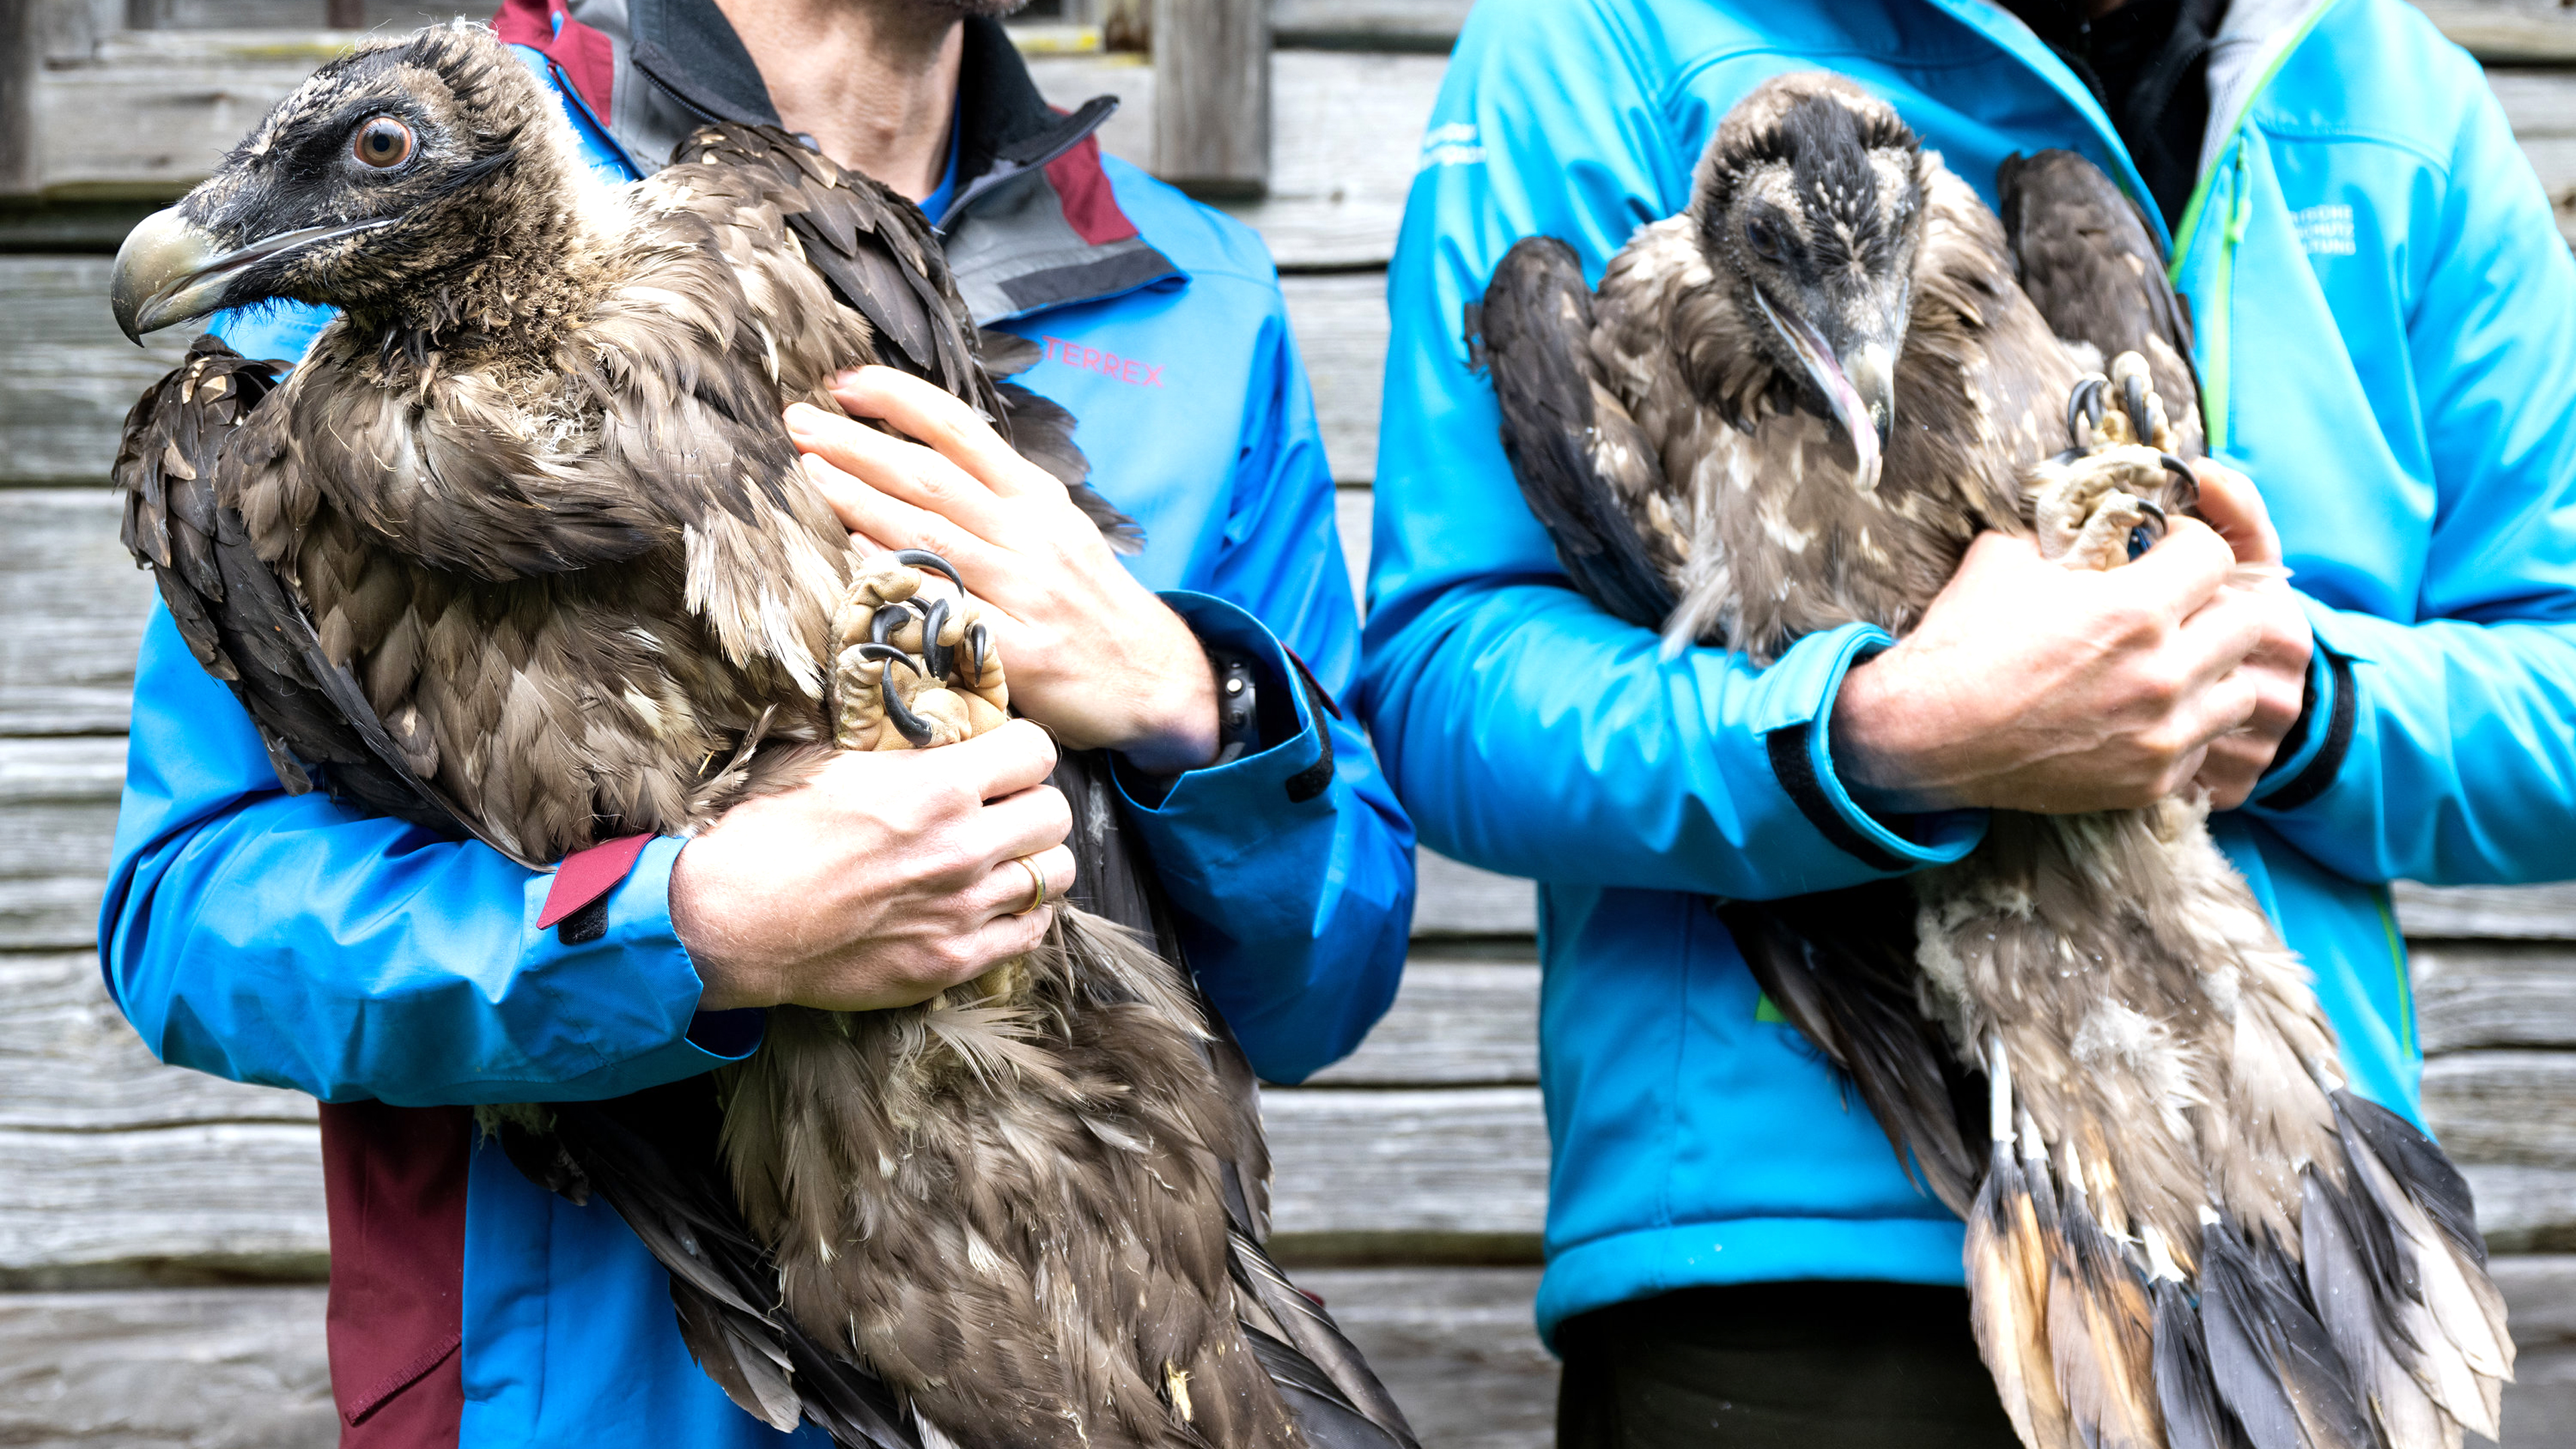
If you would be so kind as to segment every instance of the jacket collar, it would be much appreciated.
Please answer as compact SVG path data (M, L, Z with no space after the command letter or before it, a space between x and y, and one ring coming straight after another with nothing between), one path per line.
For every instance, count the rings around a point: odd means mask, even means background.
M1004 28L995 19L967 18L959 80L958 187L938 226L961 292L979 324L1123 294L1150 285L1183 283L1185 274L1142 238L1116 201L1093 134L1117 107L1115 97L1097 97L1067 115L1046 104ZM715 120L773 126L781 123L754 63L713 0L504 0L495 24L503 39L540 50L642 173L656 171L695 127Z

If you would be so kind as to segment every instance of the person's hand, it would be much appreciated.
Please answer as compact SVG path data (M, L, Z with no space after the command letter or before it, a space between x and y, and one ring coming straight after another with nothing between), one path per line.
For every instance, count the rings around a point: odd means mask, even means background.
M2225 586L2238 561L2225 539L2194 519L2177 518L2164 539L2137 561L2111 571L2071 570L2042 559L2032 540L1999 534L1980 536L1914 631L1885 653L1847 672L1831 718L1831 745L1839 775L1872 808L1913 811L1974 806L2058 813L2141 807L2175 793L2199 775L2213 741L2254 721L2260 703L2258 687L2239 667L2264 643L2271 612L2252 594Z
M669 886L672 923L704 982L701 1010L792 1004L836 1010L870 1010L914 1004L1037 946L1077 868L1064 844L1072 820L1065 797L1044 783L1056 760L1054 745L1036 725L1016 720L981 736L930 751L841 752L798 788L738 804L680 851ZM1043 872L1049 906L1019 916L1035 889L1023 858Z
M2313 630L2288 583L2280 541L2258 491L2249 478L2204 459L2193 464L2201 484L2199 513L2230 546L2240 567L2230 592L2242 590L2263 615L2261 640L2239 667L2238 675L2255 690L2255 709L2248 723L2212 741L2193 783L2221 810L2241 805L2276 758L2280 745L2303 709L2308 671L2314 647Z
M1208 763L1219 744L1215 676L1202 646L1179 616L1129 575L1060 481L1018 455L963 402L924 381L879 366L843 375L833 394L854 417L883 419L917 444L809 406L791 406L786 419L808 473L855 535L880 548L924 548L947 558L988 611L996 648L1008 669L1012 703L1076 748L1117 748L1148 773L1168 774Z

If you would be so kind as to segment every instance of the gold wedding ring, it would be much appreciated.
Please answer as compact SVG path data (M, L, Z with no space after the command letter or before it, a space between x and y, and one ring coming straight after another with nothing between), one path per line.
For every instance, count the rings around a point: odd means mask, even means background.
M1028 904L1019 910L1011 913L1013 917L1022 917L1035 911L1045 904L1048 897L1046 881L1042 871L1030 857L1014 858L1028 873L1032 882L1033 892Z

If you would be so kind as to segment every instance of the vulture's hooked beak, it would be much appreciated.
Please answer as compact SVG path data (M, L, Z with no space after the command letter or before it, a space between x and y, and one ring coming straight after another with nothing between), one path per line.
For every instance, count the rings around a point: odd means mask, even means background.
M1777 307L1758 285L1753 294L1766 319L1785 339L1847 433L1857 456L1854 484L1863 493L1874 491L1881 477L1883 454L1893 432L1896 341L1867 335L1856 337L1846 346L1837 350L1797 312Z
M391 219L375 219L340 225L303 228L266 236L238 249L224 250L217 238L173 208L155 213L136 225L119 248L111 285L111 305L121 330L139 345L145 333L207 315L227 305L256 299L227 297L228 287L249 268L307 246L371 231L391 224Z

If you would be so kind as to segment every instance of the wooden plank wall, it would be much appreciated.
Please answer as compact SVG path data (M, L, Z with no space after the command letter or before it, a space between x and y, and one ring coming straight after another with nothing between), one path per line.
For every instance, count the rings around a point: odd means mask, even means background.
M325 1245L310 1102L157 1066L105 998L90 941L121 771L131 660L150 587L121 554L103 475L123 409L184 341L137 350L117 337L103 307L109 252L142 199L175 195L269 102L347 38L318 30L321 0L37 0L36 169L43 200L0 207L0 349L22 369L0 398L0 1165L0 1444L323 1446L335 1437L318 1337ZM1536 1446L1547 1441L1555 1370L1528 1327L1548 1163L1536 1081L1534 912L1528 886L1426 856L1413 959L1396 1009L1356 1055L1300 1087L1269 1091L1282 1248L1372 1353L1435 1446ZM2525 1356L2505 1419L2514 1446L2576 1442L2576 887L2441 891L2399 887L2428 1050L2427 1110L2472 1175ZM1462 0L1274 0L1273 161L1266 198L1226 204L1270 242L1317 395L1355 579L1365 558L1385 321L1382 274ZM2576 17L2543 0L2442 8L2444 27L2477 49L2571 236L2576 238ZM1103 143L1143 165L1151 157L1155 110L1152 65L1058 26L1028 39L1040 85L1062 105L1108 91L1126 100ZM375 0L367 24L395 30L449 12L400 0ZM160 28L126 30L129 8Z

